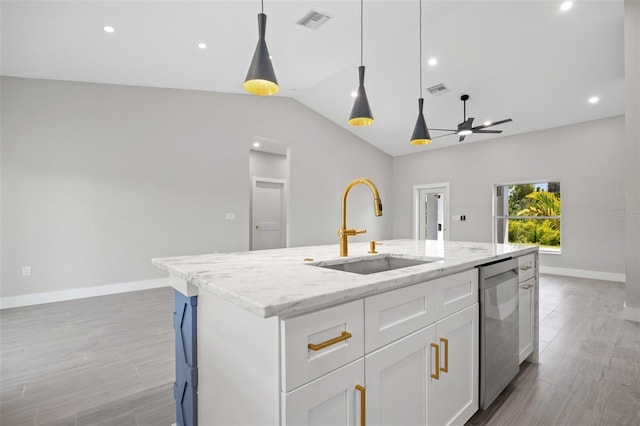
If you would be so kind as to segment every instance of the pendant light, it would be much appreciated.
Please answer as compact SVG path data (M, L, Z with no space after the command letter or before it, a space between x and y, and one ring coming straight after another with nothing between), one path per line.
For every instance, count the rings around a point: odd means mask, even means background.
M374 123L374 119L368 101L364 86L364 80L365 68L363 64L363 0L361 0L360 40L361 63L358 69L359 73L359 84L355 101L354 102L348 123L353 126L368 126Z
M266 26L267 17L264 13L264 9L263 0L261 0L262 9L258 16L259 39L243 86L246 91L252 94L263 96L275 95L279 90L278 84L265 40Z
M423 91L422 84L422 0L419 0L419 38L420 36L419 45L420 53L419 51L420 90L420 97L418 100L419 108L419 112L415 127L409 144L418 145L426 145L432 142L426 123L423 113L423 108L424 100L422 96Z

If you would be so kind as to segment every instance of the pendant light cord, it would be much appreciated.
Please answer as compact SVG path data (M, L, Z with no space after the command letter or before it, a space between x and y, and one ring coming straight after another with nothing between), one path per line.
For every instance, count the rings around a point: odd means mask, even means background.
M261 0L261 13L264 14L264 0Z
M422 70L422 0L419 0L419 67L420 75L419 79L420 83L420 96L422 99L423 95Z
M363 0L361 0L361 23L360 21L361 27L360 35L361 53L361 66L363 66Z

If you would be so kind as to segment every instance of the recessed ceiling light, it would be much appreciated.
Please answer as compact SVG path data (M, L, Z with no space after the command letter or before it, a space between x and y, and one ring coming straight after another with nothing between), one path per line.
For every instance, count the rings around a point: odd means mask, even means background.
M260 143L259 142L255 142L254 141L253 146L257 148L258 147L260 147Z
M205 49L207 48L207 44L202 42L200 43L198 43L197 47L200 49Z
M493 123L490 121L485 121L484 124L484 126L489 126Z
M108 33L113 33L115 30L115 28L111 26L105 26L104 25L103 30Z
M357 97L357 93L356 91L352 91L351 93L351 97L355 98Z
M567 11L571 9L573 5L573 2L571 1L565 1L567 2L563 2L560 6L560 10L563 11Z
M599 97L595 96L588 98L588 102L591 104L594 104L598 102L599 102Z
M437 58L430 58L428 61L428 65L433 66L437 65L438 61Z

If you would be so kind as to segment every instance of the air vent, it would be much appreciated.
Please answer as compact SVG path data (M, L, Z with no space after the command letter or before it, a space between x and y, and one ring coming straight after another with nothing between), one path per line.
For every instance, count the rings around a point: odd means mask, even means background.
M431 95L435 96L443 94L449 92L449 88L448 90L443 84L440 84L427 88L427 90Z
M316 29L332 18L325 14L312 10L304 16L304 17L297 21L297 24L310 29Z

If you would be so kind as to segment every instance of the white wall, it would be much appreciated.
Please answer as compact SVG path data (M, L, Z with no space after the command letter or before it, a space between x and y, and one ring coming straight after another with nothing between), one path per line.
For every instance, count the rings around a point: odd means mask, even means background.
M640 0L626 0L625 5L625 47L626 135L624 151L625 160L626 232L626 306L625 317L640 322L640 169L640 53Z
M450 182L450 211L452 215L466 215L466 222L450 222L450 240L492 242L492 192L494 184L523 181L557 179L561 181L562 203L562 255L541 255L541 266L619 273L624 273L624 216L608 215L609 211L624 211L623 185L624 181L623 152L625 130L623 117L614 117L570 126L506 137L489 141L461 144L455 147L394 158L393 186L394 200L393 238L403 238L412 236L413 218L412 186L418 184Z
M249 148L254 136L280 141L291 146L291 246L337 242L342 191L348 182L359 176L370 177L379 187L384 202L391 192L392 158L293 100L280 97L263 98L245 95L12 78L1 78L2 100L1 192L2 278L0 297L47 292L150 279L165 276L150 265L150 258L249 249ZM368 227L369 232L358 240L391 238L391 208L380 218L374 218L369 188L356 188L350 202L349 225ZM32 277L21 277L22 265L32 266ZM225 212L236 212L236 221L225 221Z
M251 150L249 154L250 166L250 177L264 177L276 179L288 179L289 175L287 156L258 151Z

